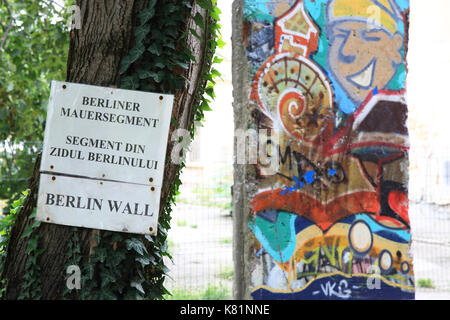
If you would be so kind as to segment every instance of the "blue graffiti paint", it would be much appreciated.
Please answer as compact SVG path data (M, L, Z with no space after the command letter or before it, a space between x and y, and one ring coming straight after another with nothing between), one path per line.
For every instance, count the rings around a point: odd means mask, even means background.
M287 186L286 186L279 192L283 195L285 195L288 191L288 194L292 193L293 191L301 189L305 184L299 177L295 176L293 178L295 185L291 187ZM314 170L310 171L308 171L302 176L307 185L312 184L315 180L314 178L315 172Z
M254 300L299 300L303 299L308 300L364 300L368 299L373 300L415 300L415 292L392 286L380 280L380 289L369 289L368 284L368 278L360 276L353 276L349 278L339 275L333 275L328 277L324 277L313 281L304 289L300 291L287 293L275 292L270 291L264 288L257 289L251 294Z
M268 221L263 218L258 216L253 220L248 223L249 228L252 230L255 236L261 244L265 251L267 251L273 259L281 263L288 261L294 253L296 241L295 222L297 216L286 212L280 211L275 222Z
M379 92L378 91L378 87L376 86L373 91L373 94L374 96L378 94Z

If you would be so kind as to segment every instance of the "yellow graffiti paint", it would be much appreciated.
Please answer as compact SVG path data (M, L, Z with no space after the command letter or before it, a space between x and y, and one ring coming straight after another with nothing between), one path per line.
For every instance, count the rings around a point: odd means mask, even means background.
M361 17L369 19L379 18L378 22L393 34L394 34L398 31L398 27L396 22L389 14L385 9L380 6L375 5L372 1L368 0L361 0L357 1L351 0L335 0L332 5L332 17L338 18L345 17ZM384 6L392 11L393 11L388 1L380 1ZM374 9L379 10L376 15L374 12Z

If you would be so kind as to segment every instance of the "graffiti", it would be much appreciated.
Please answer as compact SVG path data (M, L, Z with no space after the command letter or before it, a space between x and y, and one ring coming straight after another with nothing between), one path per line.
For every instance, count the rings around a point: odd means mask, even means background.
M409 137L406 125L407 109L405 98L407 20L409 5L408 0L337 0L259 1L245 0L244 31L251 82L250 105L256 126L278 133L277 143L271 143L271 150L278 150L278 171L273 175L256 175L257 192L252 196L249 226L255 239L255 267L255 279L263 279L254 283L252 296L256 299L414 299L414 273L409 251L411 241L407 190ZM261 172L261 164L255 164L256 172Z
M329 281L324 284L326 285L320 284L320 286L321 290L324 295L330 297L334 296L338 297L342 299L347 299L351 297L351 291L348 287L348 283L347 281L343 279L339 283L337 287L337 291L335 291L335 288L337 284L336 282L332 283ZM320 291L315 291L311 294L315 295L321 293Z

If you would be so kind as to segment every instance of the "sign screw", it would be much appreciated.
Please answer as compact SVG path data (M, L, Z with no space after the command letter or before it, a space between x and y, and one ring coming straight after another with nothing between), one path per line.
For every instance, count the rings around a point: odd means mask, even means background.
M155 188L153 187L151 187L151 191L155 191Z
M53 164L52 166L51 164L50 169L53 170L54 168Z
M46 221L50 221L50 218L48 217L47 216Z
M161 96L158 98L162 101L164 98L165 97Z
M153 178L149 178L149 182L153 182Z
M152 232L153 230L152 226L151 228L150 226L149 231Z
M56 179L56 177L54 175L52 178L52 181L55 181Z
M64 84L63 86L62 84L62 88L65 89L68 87Z

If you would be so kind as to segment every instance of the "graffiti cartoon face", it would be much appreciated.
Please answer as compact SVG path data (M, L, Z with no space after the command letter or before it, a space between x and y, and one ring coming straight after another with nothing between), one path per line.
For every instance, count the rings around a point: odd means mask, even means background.
M329 39L328 64L335 77L352 100L361 103L374 88L384 89L395 75L398 66L402 61L403 38L397 30L397 26L393 17L369 1L361 1L367 5L344 6L348 0L335 0L330 3L328 15L328 35ZM380 20L378 24L372 21L371 12L378 12L376 20Z

